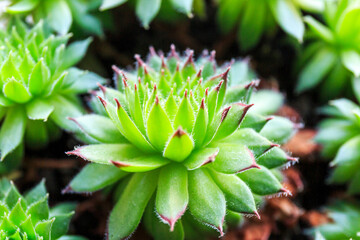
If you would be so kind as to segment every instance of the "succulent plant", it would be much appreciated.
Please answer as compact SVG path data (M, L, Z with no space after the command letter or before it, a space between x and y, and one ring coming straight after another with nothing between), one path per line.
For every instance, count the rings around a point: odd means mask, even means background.
M65 47L70 35L62 36L56 36L45 33L41 22L29 30L20 20L16 20L14 24L10 26L8 31L1 31L0 36L0 120L4 120L0 126L0 151L2 160L17 148L20 152L23 147L23 142L25 138L28 147L37 148L45 146L49 140L59 136L59 127L69 130L78 130L65 118L68 116L73 117L82 115L84 111L78 95L86 92L90 89L96 87L96 83L103 79L91 72L83 71L73 67L84 55L90 40L75 42Z
M360 76L360 51L359 47L360 41L360 35L358 29L357 21L360 17L360 1L356 0L349 1L347 0L342 0L338 1L328 1L324 13L324 24L311 16L307 16L304 18L310 29L308 43L299 60L298 67L300 70L297 88L298 93L310 89L323 82L322 85L327 87L322 92L323 98L328 99L336 97L346 89L352 76Z
M353 203L342 201L338 201L326 208L327 215L332 220L328 223L314 228L311 232L315 233L316 240L328 240L351 239L359 239L359 237L360 207L359 203Z
M323 120L319 125L319 130L315 140L323 146L322 153L326 158L334 158L330 164L335 167L329 180L334 183L348 183L349 185L348 191L352 194L360 193L360 187L359 183L360 175L359 167L360 163L360 136L359 132L360 126L360 107L355 103L347 99L340 99L336 100L330 101L330 106L324 108L324 113L330 116L330 118ZM360 101L360 96L357 97Z
M156 16L159 15L164 19L171 21L179 18L178 13L182 13L187 15L188 17L192 17L192 12L201 17L204 17L205 13L205 0L138 0L135 4L136 15L141 22L144 28L149 28L149 25ZM103 0L100 10L104 11L124 4L129 0ZM135 1L130 1L128 2L132 3Z
M301 10L315 11L321 11L324 5L323 0L307 1L301 0L259 0L255 1L237 0L219 0L218 21L220 27L225 33L231 31L238 23L239 27L237 32L240 48L244 50L249 50L257 45L263 35L270 32L273 32L276 26L279 25L281 29L294 38L301 42L303 38L305 28L302 18Z
M91 192L116 184L116 204L110 215L108 223L108 239L121 239L129 236L135 231L146 209L144 223L155 239L196 239L194 228L198 226L205 228L201 223L223 234L224 219L233 216L236 220L239 213L245 213L258 215L256 203L264 196L288 192L281 184L277 177L277 168L296 160L285 153L277 144L270 141L260 133L270 119L261 115L247 113L253 105L248 103L256 81L244 82L245 78L241 78L243 63L234 63L231 72L228 64L225 68L217 68L213 54L201 56L195 63L193 59L193 51L188 50L186 56L180 56L173 47L168 57L160 56L152 51L146 63L136 54L138 68L131 72L125 72L115 67L118 90L100 86L102 92L99 97L106 113L81 116L73 119L87 135L97 143L76 148L67 154L78 156L91 162L75 177L64 191ZM277 135L276 131L266 131L269 138ZM94 109L101 111L94 103Z
M83 31L91 34L102 35L103 33L101 20L92 12L97 12L102 0L8 0L9 3L6 9L6 13L13 15L26 17L31 15L33 22L37 23L43 18L47 26L54 31L63 35L69 32L74 22L74 24Z
M42 181L25 195L21 195L15 185L6 179L0 179L0 240L40 240L44 239L79 240L85 240L85 238L73 236L66 236L71 218L74 213L75 205L70 203L66 203L60 204L52 208L49 207L48 202L48 194L45 187L44 181Z

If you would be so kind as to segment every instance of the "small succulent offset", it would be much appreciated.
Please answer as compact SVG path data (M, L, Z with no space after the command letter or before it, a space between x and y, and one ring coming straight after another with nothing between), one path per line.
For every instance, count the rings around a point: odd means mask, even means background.
M326 211L332 222L319 226L313 229L312 232L315 232L316 240L328 240L351 239L360 239L359 221L360 223L360 207L359 203L351 203L343 201L339 201L334 204L328 207Z
M30 15L36 24L39 20L43 19L50 28L56 32L63 35L69 32L73 24L73 23L79 28L91 34L101 35L103 34L102 25L98 17L92 12L97 12L102 0L8 0L9 4L6 9L6 13L13 15L26 17Z
M59 136L59 127L69 130L78 130L65 118L68 116L73 117L82 115L84 111L77 94L85 93L90 89L96 87L96 82L103 80L95 74L80 70L73 67L84 55L90 40L75 42L66 47L70 35L62 36L56 36L45 33L42 21L29 30L20 20L16 20L7 31L0 31L0 120L4 120L0 126L0 151L2 160L17 148L22 148L24 138L28 147L37 148L45 146L49 140Z
M71 218L74 213L75 205L68 203L60 204L52 208L49 208L48 201L48 194L45 187L44 181L40 182L37 186L32 189L25 195L21 195L13 183L3 178L0 182L0 240L43 240L47 239L60 240L87 240L83 238L75 236L68 236L66 235Z
M177 13L181 13L185 14L189 17L192 17L192 12L201 17L205 16L205 0L138 0L135 5L135 9L137 17L139 18L144 28L149 28L149 25L156 16L160 15L164 18L171 21L172 20L178 18ZM103 0L100 10L106 10L122 5L129 0Z
M330 178L331 182L338 183L349 183L348 192L351 194L356 194L360 193L360 187L359 183L360 179L360 172L359 168L360 164L360 106L353 102L347 99L338 99L330 102L330 106L324 108L324 112L331 117L324 120L319 124L319 131L315 139L319 143L323 146L322 152L325 157L334 159L330 164L335 167L331 177ZM358 96L358 100L360 100L360 96Z
M237 23L239 23L239 28L237 34L241 50L249 50L257 45L263 35L270 32L273 32L277 25L288 34L301 42L303 38L305 28L302 18L301 10L315 11L321 11L324 6L323 0L259 0L255 1L237 0L219 0L218 20L220 27L224 32L228 32L234 28Z
M136 54L138 69L132 72L126 72L114 67L119 91L101 86L100 101L93 106L105 115L90 114L73 119L88 136L98 143L77 148L67 154L75 155L91 162L73 179L65 191L84 192L92 192L116 183L116 204L110 215L108 223L108 239L121 239L129 236L134 232L143 216L145 226L156 239L197 239L205 237L195 235L200 230L192 230L197 226L216 229L222 236L225 220L243 213L258 215L256 203L264 196L288 192L281 184L277 177L277 168L297 160L290 157L274 143L260 134L270 118L248 111L253 105L248 103L256 81L242 82L241 70L243 63L235 62L232 67L217 68L213 52L209 55L204 55L194 62L193 51L188 50L186 56L180 56L173 48L166 58L152 50L146 63ZM272 132L268 130L266 134L270 137L277 136L277 130ZM95 105L103 103L105 112Z
M298 93L314 87L322 82L323 86L327 86L323 90L323 98L330 99L337 96L346 89L353 75L357 77L360 75L360 51L359 47L360 41L360 34L358 30L359 25L357 20L360 18L360 1L356 0L349 1L347 0L342 0L338 1L328 1L324 13L324 24L309 15L304 18L310 29L309 36L309 42L301 56L298 64L300 69L299 80L297 87Z

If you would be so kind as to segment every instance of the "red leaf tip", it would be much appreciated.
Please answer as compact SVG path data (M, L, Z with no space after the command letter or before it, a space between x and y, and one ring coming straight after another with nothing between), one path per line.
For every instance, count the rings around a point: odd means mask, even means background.
M134 57L140 66L144 66L145 64L143 60L141 58L139 54L135 54Z
M200 78L203 70L203 68L201 67L196 75L196 78Z
M188 91L189 90L185 89L184 96L184 98L187 98L188 96Z
M106 90L106 89L101 83L97 83L97 85L100 89L105 96Z
M226 108L225 108L222 113L221 116L221 122L223 122L226 117L228 113L231 108L231 106L230 106Z
M149 51L151 56L157 56L157 54L154 47L153 46L149 46Z
M200 108L204 109L205 107L205 98L202 98L202 99L201 103Z
M62 194L73 193L74 192L70 185L66 186L61 192Z
M110 160L110 164L111 163L115 166L119 168L123 167L127 167L131 165L127 164L123 163L124 162Z
M106 109L107 103L102 97L98 96L97 95L98 98L101 102Z
M117 107L117 109L120 109L121 107L121 105L118 99L116 98L113 99L115 100Z
M157 95L156 94L155 100L155 104L158 105L159 103L159 99Z
M221 87L224 82L224 80L221 80L217 86L215 88L216 91L219 91Z
M185 134L187 133L180 127L179 127L174 134L173 137L179 137L179 138Z

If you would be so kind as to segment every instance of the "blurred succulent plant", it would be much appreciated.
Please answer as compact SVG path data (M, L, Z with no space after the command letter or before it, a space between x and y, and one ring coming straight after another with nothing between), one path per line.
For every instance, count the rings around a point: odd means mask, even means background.
M328 240L351 239L359 239L360 237L359 225L360 219L360 205L357 203L351 203L343 201L339 201L326 209L328 216L331 220L331 222L314 228L311 232L315 233L316 240Z
M3 178L0 182L0 239L5 240L9 239L14 240L40 240L44 239L65 240L86 240L85 238L74 236L66 236L71 218L74 213L75 205L68 203L60 204L52 208L49 208L48 203L48 194L45 187L44 181L40 182L37 186L32 189L26 194L22 196L13 183Z
M360 125L360 107L355 103L347 99L338 99L330 102L330 106L323 109L324 113L330 116L330 118L323 120L320 124L318 133L315 140L323 146L322 153L325 157L335 159L329 164L336 167L333 172L330 178L330 181L336 183L348 183L349 187L348 190L350 194L355 194L360 193L360 187L359 183L360 179L360 173L359 169L360 163L360 137L359 133Z
M24 137L28 147L37 148L45 146L49 140L59 136L59 127L70 131L77 130L65 117L70 116L81 116L84 112L78 94L85 93L90 89L96 87L96 83L103 80L95 74L72 67L76 63L81 60L91 39L73 43L65 47L70 35L60 37L44 33L42 21L30 30L18 19L8 30L0 32L0 120L4 120L0 126L0 146L1 160L16 149L22 149ZM22 154L18 154L20 159Z
M257 45L263 35L274 31L277 25L279 25L281 29L291 36L302 42L304 33L304 24L302 18L301 10L315 11L321 11L324 5L323 0L258 0L254 1L238 0L218 0L219 4L218 16L217 16L220 27L225 33L229 32L231 30L239 23L239 28L237 32L240 48L244 50L249 50Z
M79 28L91 34L102 35L103 33L101 20L93 13L99 10L98 9L102 0L8 0L9 3L6 9L6 13L13 15L26 17L30 15L35 23L43 19L46 25L56 32L63 35L69 32L73 24L73 23Z
M140 20L143 27L147 29L154 18L158 15L162 18L169 20L178 19L178 13L182 13L187 15L188 17L192 17L192 12L201 17L205 17L205 0L137 0L135 6L136 15ZM106 10L122 5L127 2L134 3L135 1L121 0L103 0L100 10Z
M347 0L342 0L338 1L328 1L325 8L324 15L324 21L325 25L311 16L305 16L305 21L309 26L309 41L299 60L298 67L300 70L297 88L298 93L314 87L322 82L323 87L321 93L324 99L330 99L337 96L341 93L350 85L349 82L353 76L360 76L360 51L359 47L360 41L360 37L358 20L360 17L360 1L356 0L349 1Z
M126 72L114 67L119 91L101 86L100 101L93 104L93 108L103 112L97 105L101 100L106 112L101 115L86 115L73 119L88 136L98 143L77 148L67 154L78 156L91 162L75 177L64 191L85 192L92 192L117 183L117 202L109 217L108 239L120 239L130 236L137 227L145 211L144 222L155 239L181 239L185 238L196 239L196 231L191 230L202 223L223 234L224 219L238 219L239 213L258 214L256 203L264 196L289 192L281 186L276 168L297 160L290 157L274 143L270 141L259 133L270 119L260 115L247 115L248 111L252 105L247 103L256 82L244 83L242 68L244 63L234 63L231 72L229 67L224 69L218 68L215 63L214 54L202 56L194 63L192 50L188 50L186 56L180 56L173 47L168 57L159 56L153 49L146 64L136 55L138 66L136 71ZM268 138L277 135L276 130L267 132Z

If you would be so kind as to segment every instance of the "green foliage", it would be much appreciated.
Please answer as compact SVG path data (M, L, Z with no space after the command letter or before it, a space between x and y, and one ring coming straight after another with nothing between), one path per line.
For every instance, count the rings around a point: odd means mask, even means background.
M357 203L351 203L339 201L326 209L329 216L333 222L321 225L313 229L316 234L316 240L327 240L350 239L360 239L359 233L360 211L360 205Z
M0 182L0 240L40 240L51 239L86 240L83 238L72 236L63 236L67 233L69 223L74 212L75 206L74 204L64 203L51 208L48 205L48 195L43 181L23 196L19 192L13 183L3 178Z
M192 17L192 12L193 12L201 17L205 16L205 0L137 0L128 2L135 2L135 9L136 15L139 19L144 28L148 29L150 24L155 17L159 14L161 17L171 21L172 20L177 17L178 13L186 14L188 17ZM100 10L106 10L122 5L129 0L103 0L101 5Z
M36 23L43 19L48 27L54 31L63 35L69 32L74 23L77 27L91 34L102 35L102 25L99 18L94 14L101 4L101 0L10 0L9 5L6 9L6 12L12 15L21 16L31 16Z
M301 70L299 74L299 80L296 91L301 92L313 88L323 82L324 87L322 92L323 98L330 99L337 96L345 90L349 85L349 81L353 76L358 77L360 73L360 51L359 46L360 42L359 27L358 19L360 18L360 1L356 0L351 1L346 0L327 2L323 16L323 23L310 16L305 16L305 21L309 27L309 41L299 61L299 67Z
M30 30L19 20L15 20L14 24L10 25L9 29L0 33L0 82L0 120L3 120L0 129L0 143L1 161L16 149L21 151L24 138L28 147L37 148L43 147L51 140L59 136L59 127L70 131L78 129L65 117L81 116L84 112L77 94L85 93L90 89L95 87L97 82L103 80L95 74L72 67L83 57L91 40L89 39L79 42L75 42L66 47L70 35L60 36L50 35L44 32L43 23L39 23ZM22 158L20 154L17 158Z
M330 165L336 167L331 176L330 181L336 183L348 183L349 187L347 191L351 194L356 194L360 193L359 181L360 177L360 173L359 169L360 163L360 137L359 133L360 125L360 107L355 103L347 99L338 99L330 102L330 106L323 110L331 117L322 121L319 126L319 131L315 139L318 142L323 145L322 153L326 158L334 158Z
M126 72L114 67L118 90L100 86L99 101L91 103L95 110L104 115L87 115L73 119L94 144L80 147L68 153L92 162L83 169L69 184L68 191L83 192L92 192L116 183L116 204L110 215L108 223L108 238L113 240L125 238L134 232L144 215L146 228L155 230L150 232L155 239L184 239L195 239L199 231L209 231L208 226L223 234L225 215L229 213L229 224L239 219L238 213L258 214L255 198L287 192L282 186L275 174L277 169L295 160L261 134L270 119L255 112L251 114L250 96L257 81L252 81L247 77L252 76L244 66L245 62L235 62L230 70L229 66L217 67L213 51L210 56L205 53L195 63L193 59L193 51L187 49L186 56L180 56L173 47L168 57L160 56L152 49L146 63L136 54L137 66L136 71ZM281 141L289 136L267 129L266 136ZM106 111L99 110L101 102ZM153 216L154 210L159 217ZM293 125L289 128L293 131ZM189 216L184 212L190 212Z
M239 24L237 34L240 46L242 50L249 50L257 45L264 34L273 32L276 26L279 25L281 29L291 36L302 42L304 31L304 24L302 18L301 10L318 11L322 10L323 6L323 1L321 0L308 1L290 0L256 0L252 1L240 0L219 0L218 21L221 28L225 33L230 31L237 25Z

